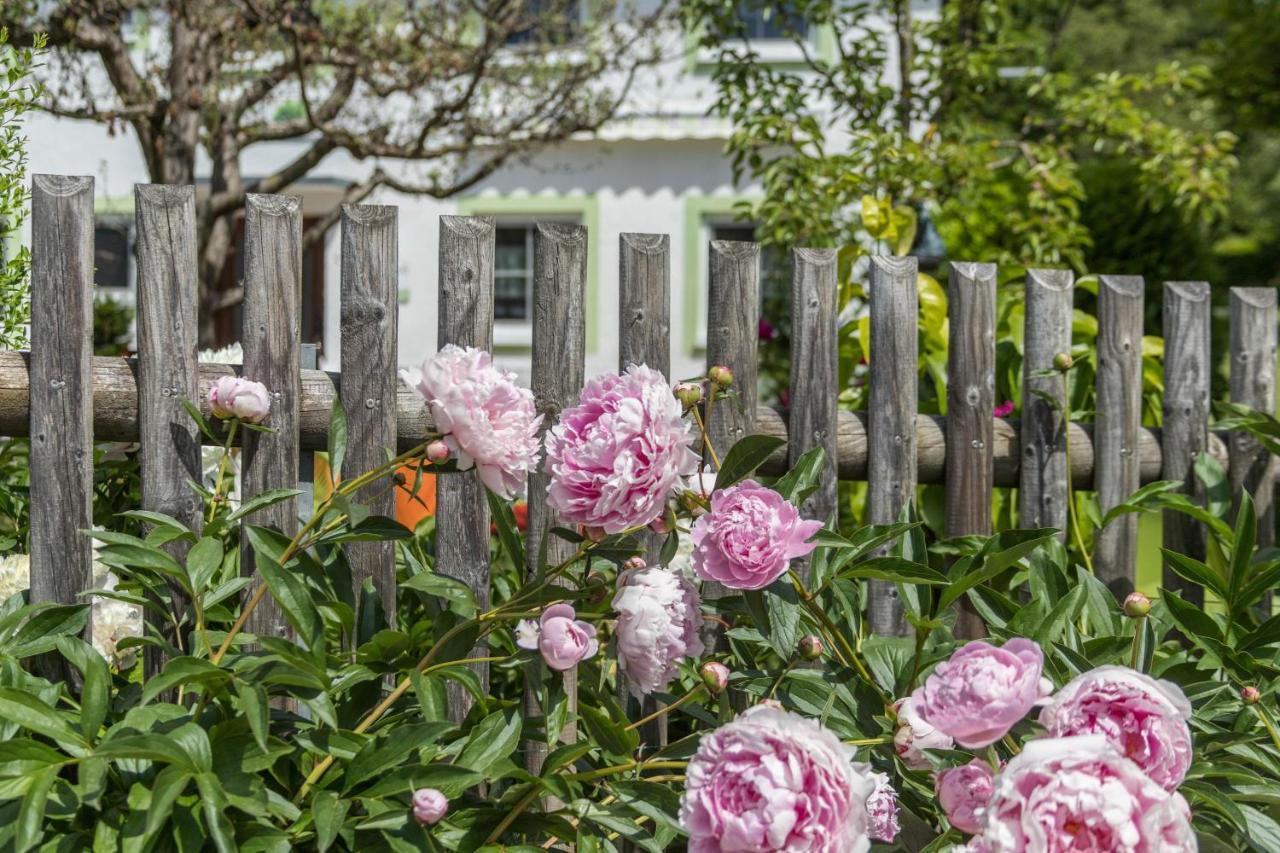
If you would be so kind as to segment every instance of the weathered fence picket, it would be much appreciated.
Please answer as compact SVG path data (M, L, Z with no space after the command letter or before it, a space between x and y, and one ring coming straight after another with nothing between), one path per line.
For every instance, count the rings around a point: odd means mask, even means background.
M917 482L918 340L917 259L879 256L871 258L870 293L870 395L869 399L867 523L882 524L897 522L905 505L914 500ZM875 580L869 582L868 622L871 632L897 636L906 632L904 609L895 583Z
M1018 487L1021 525L1066 528L1068 487L1095 490L1103 513L1155 479L1181 480L1195 501L1205 498L1193 468L1204 452L1225 464L1234 494L1248 488L1258 510L1260 544L1274 543L1275 460L1246 433L1223 439L1210 428L1210 286L1204 282L1166 282L1163 295L1164 373L1163 425L1142 427L1143 279L1127 275L1099 278L1095 423L1069 423L1064 376L1053 370L1055 356L1071 350L1073 278L1069 271L1029 270L1026 277L1022 421L994 417L997 267L988 263L954 263L950 267L947 414L917 414L918 265L914 258L872 257L870 264L869 410L853 413L838 409L837 251L799 248L793 254L791 383L785 413L757 402L760 246L714 240L709 247L706 364L729 366L739 404L712 404L706 418L711 447L721 456L752 431L789 441L760 468L760 476L777 476L811 447L828 451L820 486L801 511L824 520L836 512L838 479L868 480L867 522L896 522L920 484L944 483L946 535L989 533L993 488ZM207 389L220 377L242 372L228 365L196 363L195 190L191 187L137 187L139 354L136 360L91 356L93 249L91 179L41 175L33 180L32 353L0 352L0 435L31 437L31 594L34 601L74 602L92 581L92 441L140 441L143 509L170 514L198 532L202 506L186 484L201 477L200 434L182 408L187 399L208 410ZM272 390L271 433L243 435L243 498L296 483L300 451L325 450L334 398L341 394L350 435L341 476L350 477L418 444L433 425L419 395L397 381L398 216L395 207L346 206L341 219L341 376L300 368L301 208L296 197L252 195L247 204L244 280L244 373ZM588 239L581 225L540 224L535 235L531 386L546 429L577 399L585 378ZM441 217L439 342L493 348L495 222L485 217ZM669 375L671 364L671 248L667 235L626 233L619 236L619 368L642 362ZM473 588L482 609L488 605L490 539L487 500L478 476L471 472L442 477L437 484L437 568ZM1273 288L1233 288L1230 293L1230 388L1233 401L1271 413L1276 403L1277 298ZM1130 514L1096 532L1097 573L1120 596L1133 588L1137 522ZM346 548L357 593L371 580L389 623L395 619L395 548L389 543L353 543ZM541 544L558 521L544 499L548 477L541 467L529 476L528 570L535 570ZM869 583L868 628L877 634L900 634L906 627L895 584ZM1184 516L1167 514L1163 544L1193 557L1204 553L1204 529ZM285 620L268 596L247 626L259 636L286 636ZM258 511L252 522L293 533L299 508L286 501ZM391 514L394 501L383 484L358 496L377 514ZM546 542L552 564L574 555L576 546L557 535ZM536 772L548 751L545 737L526 745L527 767ZM465 691L450 690L449 716L460 720L472 703ZM1199 601L1203 591L1166 571L1165 585ZM666 743L665 719L641 732L651 746ZM975 611L961 613L959 634L983 630ZM564 673L564 702L576 703L576 672ZM532 692L525 697L528 717L543 717L547 710ZM655 709L655 702L634 703L623 693L631 717ZM658 558L660 537L644 532L647 558ZM245 545L243 571L255 572L253 549ZM709 622L707 641L715 649L724 636ZM706 583L703 596L716 599L725 590ZM146 664L154 672L163 662L149 651ZM487 665L476 663L480 684L487 685Z
M333 475L351 478L384 463L388 451L395 453L397 412L398 270L398 209L390 206L344 205L341 216L340 347L342 368L341 399L346 416L349 437L342 471ZM395 627L395 550L393 542L350 543L347 552L357 604L365 581L371 581L379 596L387 625ZM371 484L355 496L374 513L389 516L394 512L395 495L382 484Z
M995 339L996 265L981 263L952 263L948 291L949 330L947 404L945 509L945 532L948 537L991 534L994 469ZM956 629L959 636L973 638L986 635L984 623L966 599L962 602Z
M1095 442L1096 446L1095 488L1103 515L1126 499L1140 485L1138 439L1141 422L1143 293L1142 277L1102 275L1098 281L1098 315ZM1138 517L1127 513L1096 532L1094 557L1096 573L1117 595L1123 597L1134 588Z
M585 320L588 238L585 226L543 223L537 226L534 244L533 325L531 386L539 412L544 415L543 432L554 424L561 410L577 404L584 381L586 324ZM548 505L544 496L550 479L541 466L529 476L528 489L529 498L527 552L530 573L535 572L542 541L559 522L556 514ZM573 557L575 545L552 535L545 552L551 566ZM546 739L527 742L525 755L526 769L537 774L548 751ZM563 672L563 684L571 715L576 710L577 670ZM541 708L534 691L526 691L526 711L529 716L541 716L550 709ZM568 743L574 740L575 724L571 717L561 735Z
M1204 503L1205 489L1193 470L1196 457L1208 448L1211 368L1210 337L1210 288L1207 282L1165 282L1163 291L1164 387L1162 418L1162 479L1184 481L1184 490L1198 503ZM1203 524L1181 513L1166 510L1163 515L1163 547L1202 561L1206 555ZM1166 565L1163 574L1164 587L1179 591L1184 598L1199 604L1203 602L1203 588L1185 580Z
M490 350L492 345L495 245L495 222L489 217L442 217L440 223L438 338L440 346L452 344ZM489 609L489 512L484 488L475 469L437 481L437 510L436 557L440 571L468 585L475 593L480 610ZM458 683L448 683L450 718L460 722L472 705L473 699ZM471 665L485 690L488 685L488 665L482 662ZM472 657L484 656L482 645L473 649Z

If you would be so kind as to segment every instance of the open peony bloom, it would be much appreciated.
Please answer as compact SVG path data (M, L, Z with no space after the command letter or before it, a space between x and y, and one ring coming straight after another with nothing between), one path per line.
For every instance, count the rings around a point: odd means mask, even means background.
M984 747L1001 738L1035 705L1052 690L1051 685L1042 678L1043 653L1035 643L1025 638L1012 638L999 648L982 641L970 642L953 653L950 659L938 665L922 686L916 689L911 697L913 708L928 723L951 737L962 746L972 749Z
M622 572L620 587L611 605L618 613L616 632L619 663L628 679L633 693L639 696L665 689L677 672L680 659L700 656L705 649L698 633L701 626L700 598L696 589L679 571L658 567L643 567Z
M593 657L598 650L595 625L576 619L575 609L567 603L559 603L546 608L542 613L538 623L523 619L516 628L517 645L522 648L539 652L548 666L556 671L567 671L582 661Z
M868 812L869 824L868 834L871 839L892 843L900 830L898 815L897 795L887 774L878 772L871 774L874 785L873 791L867 800L866 807Z
M474 466L485 486L504 499L510 499L522 489L529 473L537 464L539 452L538 432L542 417L536 413L532 392L515 384L515 375L496 367L488 353L472 347L464 349L451 344L425 360L417 375L402 371L402 377L423 396L430 408L437 430L443 434L445 443L456 458L458 470L467 470Z
M807 853L862 853L869 848L867 801L876 788L868 765L853 762L854 751L817 722L763 703L703 737L686 771L686 788L681 801L680 822L689 834L689 853L716 853L732 851Z
M269 414L271 406L271 395L267 388L261 383L238 377L225 376L220 378L210 387L209 400L212 414L218 418L229 419L234 417L248 423L261 423Z
M767 586L787 571L791 559L809 554L817 545L808 541L822 526L822 522L802 520L796 508L777 493L752 480L746 480L712 495L710 512L697 519L690 533L694 548L692 563L695 573L704 580L716 581L734 590L758 590Z
M1107 851L1111 853L1181 853L1198 849L1187 804L1180 794L1165 791L1132 762L1113 749L1103 736L1089 736L1030 740L996 777L992 800L980 814L981 834L970 847L990 853L1065 853L1077 851Z
M663 513L669 493L696 469L697 459L692 450L693 430L683 419L681 406L661 373L643 365L633 365L621 374L605 374L589 381L582 391L579 404L563 411L557 424L546 435L549 505L560 512L562 520L614 534L651 523Z
M989 764L981 758L975 758L968 764L943 770L935 777L935 786L939 804L952 825L963 832L978 833L981 828L977 812L989 804L994 788L993 772Z
M1103 735L1114 748L1133 761L1166 790L1173 791L1181 783L1192 761L1191 735L1187 722L1193 710L1180 688L1171 682L1155 679L1129 668L1120 666L1102 666L1079 675L1057 692L1041 711L1039 721L1052 737L1088 734Z
M895 732L894 739L895 751L908 767L915 770L928 770L933 766L923 751L927 749L951 749L954 745L953 739L924 720L914 707L911 697L906 697L897 701L894 706L898 719L898 727Z

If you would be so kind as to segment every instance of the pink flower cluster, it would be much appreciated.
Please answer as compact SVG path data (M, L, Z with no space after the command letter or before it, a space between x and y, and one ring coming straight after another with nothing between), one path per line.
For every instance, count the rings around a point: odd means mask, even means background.
M237 418L244 422L258 424L265 420L271 409L271 395L267 388L261 383L238 377L224 376L215 381L209 392L209 403L213 415L221 419Z
M868 801L878 788L868 765L853 762L854 751L817 723L769 703L750 708L731 722L704 736L686 771L686 788L681 801L680 822L689 834L690 853L744 851L806 853L862 853L868 849L872 822ZM878 832L897 831L885 816L888 806L881 801L876 807Z
M599 651L595 625L577 619L575 609L567 603L559 603L544 609L537 624L530 620L523 620L517 625L516 636L517 647L538 651L549 668L559 671L567 671L583 660L593 657Z
M644 365L631 366L622 374L606 374L589 381L582 391L579 404L563 411L557 424L546 435L549 506L558 511L564 521L614 534L649 524L663 513L669 493L696 470L697 458L691 449L695 434L683 417L682 407L662 374Z
M702 580L719 582L728 588L738 590L757 590L766 587L787 571L791 559L808 555L817 545L808 541L822 526L822 522L802 520L796 508L774 491L752 480L745 480L735 485L715 492L711 496L710 511L696 520L691 532L693 547L692 567Z
M611 605L618 613L616 631L619 663L634 693L639 696L664 689L678 672L678 662L688 657L699 657L705 650L698 631L701 626L700 598L695 586L677 570L658 567L624 570L619 579L619 589Z
M488 353L472 347L464 349L451 344L425 360L418 374L402 373L404 379L421 394L429 405L437 430L444 435L444 442L455 456L460 471L475 467L482 482L497 495L509 499L522 489L529 473L537 465L539 450L538 431L543 417L537 414L532 392L515 384L515 375L494 365Z

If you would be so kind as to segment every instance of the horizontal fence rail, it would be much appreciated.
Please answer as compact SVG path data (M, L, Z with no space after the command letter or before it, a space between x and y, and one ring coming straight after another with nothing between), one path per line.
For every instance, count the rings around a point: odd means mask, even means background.
M1044 373L1070 345L1075 282L1070 272L1029 269L1022 287L1025 297L1022 420L993 417L998 269L993 264L953 262L949 282L948 418L918 413L918 270L915 258L873 257L869 266L869 411L840 411L838 255L833 249L797 248L792 251L790 409L780 412L756 402L761 247L754 243L713 241L708 249L706 362L729 366L744 406L713 406L707 421L712 447L721 454L750 431L787 440L760 471L775 476L812 447L827 450L827 465L803 512L825 519L837 510L837 480L867 480L869 521L894 521L919 484L946 484L946 534L989 534L991 489L1016 486L1022 525L1064 527L1069 487L1095 490L1104 515L1142 483L1180 479L1198 497L1191 464L1204 451L1226 466L1233 485L1255 492L1261 542L1271 542L1275 460L1250 436L1210 430L1209 286L1202 282L1169 282L1164 290L1164 432L1141 425L1143 280L1133 276L1099 276L1095 424L1066 423L1063 377ZM137 187L139 358L91 357L93 179L42 175L33 179L32 353L0 352L0 435L32 437L32 595L39 600L70 601L89 584L91 510L88 479L92 441L141 442L143 505L199 524L199 509L184 490L198 463L198 437L179 402L189 398L205 409L210 384L242 368L195 362L197 284L192 187ZM354 440L347 475L392 449L408 450L433 428L420 396L396 379L398 221L395 207L347 205L341 221L341 373L300 369L301 208L296 197L260 195L248 199L244 250L245 373L274 392L269 434L251 434L244 449L243 496L296 483L300 456L326 447L333 402L341 396ZM561 409L574 403L584 379L588 239L582 225L539 224L534 242L531 388L549 426ZM493 329L495 222L487 217L443 217L439 245L438 341L489 348ZM618 340L622 365L636 359L667 368L671 351L670 238L660 234L620 234ZM1230 289L1230 388L1233 401L1268 411L1275 408L1277 302L1274 288ZM441 569L473 587L483 603L489 585L487 503L473 471L440 481L437 546ZM1120 596L1133 587L1137 519L1128 515L1109 524L1097 537L1098 572ZM372 582L388 618L394 615L394 548L375 545L350 549L356 582ZM868 621L875 632L898 633L905 629L895 587L871 584ZM544 500L545 474L529 476L530 555L555 519ZM1167 517L1164 540L1194 554L1205 541L1195 521ZM282 503L257 520L291 530L301 508ZM273 607L255 612L254 633L284 634L284 624ZM465 714L467 700L451 696L451 715ZM525 763L536 770L543 751L531 749ZM571 696L577 682L567 672L564 689Z

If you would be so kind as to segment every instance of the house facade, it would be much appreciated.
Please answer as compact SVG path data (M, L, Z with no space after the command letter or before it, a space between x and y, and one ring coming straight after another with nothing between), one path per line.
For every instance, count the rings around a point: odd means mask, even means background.
M403 366L415 365L437 349L437 255L440 216L456 214L493 215L497 224L494 349L499 362L528 379L534 227L538 221L574 222L588 227L587 358L587 375L618 369L618 299L619 235L624 232L658 232L670 235L672 290L672 379L693 376L704 371L708 243L712 239L752 239L753 224L735 218L735 206L758 195L760 187L735 181L724 149L730 125L706 114L714 96L712 56L700 54L687 34L677 32L664 40L663 59L636 80L621 113L594 137L571 140L510 163L464 195L442 200L381 191L369 201L399 206L400 327L399 360ZM30 171L93 175L96 179L97 277L100 297L133 301L133 185L149 180L138 146L127 130L109 134L103 126L36 114L29 119ZM340 238L336 227L304 258L303 341L316 343L322 368L340 369L339 305ZM335 152L288 192L302 197L304 221L333 209L346 185L374 166ZM801 59L798 47L781 37L767 13L747 21L753 45L766 61L785 63ZM242 173L249 177L267 173L293 158L309 139L257 145L247 151ZM840 36L829 28L808 28L809 50L829 54ZM236 336L237 318L231 313L218 326L224 344ZM237 264L228 264L227 284L234 284Z

